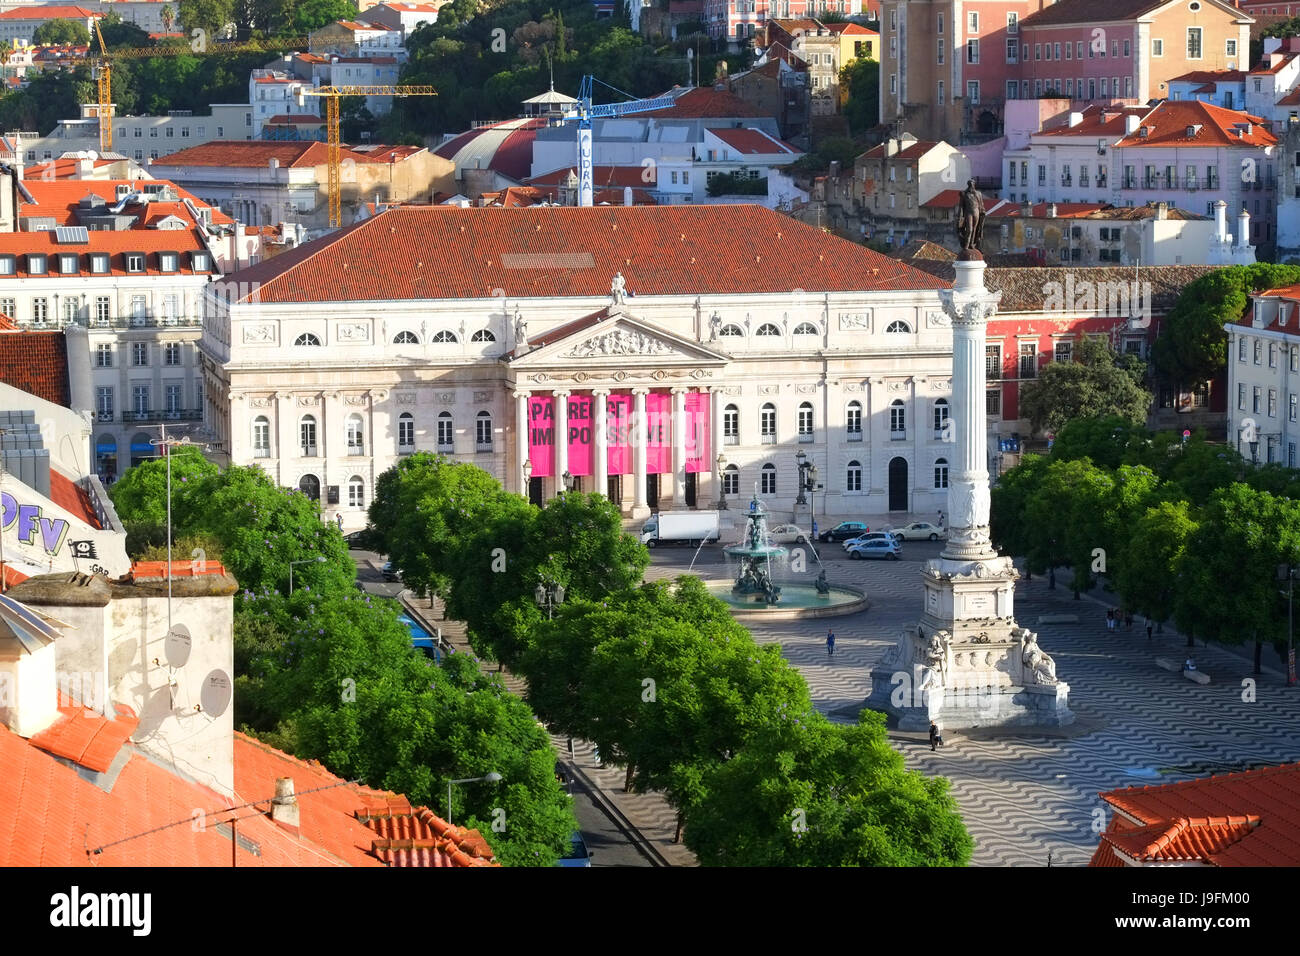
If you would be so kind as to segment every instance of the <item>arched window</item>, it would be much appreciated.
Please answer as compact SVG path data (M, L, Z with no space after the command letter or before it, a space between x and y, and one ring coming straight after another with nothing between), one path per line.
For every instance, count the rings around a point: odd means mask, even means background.
M720 337L744 337L744 332L740 327L734 324L728 324L721 329L720 333Z
M458 342L457 336L452 332L448 330L440 330L432 336L431 341L436 344L446 344Z
M270 433L269 420L264 416L257 416L252 423L252 440L254 456L259 458L270 457L270 444L269 437Z
M471 343L488 343L495 342L496 338L493 332L488 329L481 329L472 334Z
M315 335L311 333L303 333L296 338L293 344L296 346L321 346L321 340Z
M738 467L734 464L728 464L724 470L723 475L723 494L739 494L739 485L740 473Z
M774 465L769 463L764 465L761 470L760 481L760 490L763 495L772 495L776 493L776 469Z
M407 330L402 330L393 338L393 344L398 345L414 345L419 344L419 338L414 332Z
M739 443L739 410L735 404L728 404L723 411L723 438L724 444L735 445Z
M489 412L483 410L476 414L476 452L491 452L493 448L493 436L492 419Z
M814 410L811 402L802 402L798 409L797 423L798 437L799 442L812 442L814 438Z
M364 426L360 415L350 415L346 423L347 455L364 455Z
M895 320L888 325L885 329L886 333L899 333L910 334L912 330L909 324L901 320Z
M365 505L365 487L362 477L353 475L348 481L348 506L354 508L363 508Z
M300 447L301 455L307 457L315 457L317 453L317 426L316 419L311 415L304 415L300 421Z
M769 402L764 404L760 411L760 431L762 443L776 443L776 408L774 404Z
M846 410L846 428L848 441L862 441L862 404L856 400L849 403Z
M819 333L817 327L812 324L807 322L802 322L794 330L794 335L818 335Z
M320 482L317 476L310 474L306 474L300 479L299 486L299 490L311 500L316 501L320 501Z
M902 400L895 400L889 407L891 439L900 440L906 438L906 414L905 405Z
M933 425L936 438L944 438L944 432L946 427L950 427L949 423L949 405L946 399L939 399L934 403L933 414Z
M438 414L436 438L438 451L444 453L451 453L454 446L454 431L452 415L445 411Z
M412 413L404 412L399 415L398 422L398 452L408 452L414 449L415 439L414 419Z
M851 492L861 492L862 478L862 466L858 460L852 460L847 464L846 479L846 491Z
M943 457L936 460L934 471L934 489L948 489L949 470L947 461Z
M760 337L781 337L780 329L776 325L769 323L765 323L757 330L756 335Z

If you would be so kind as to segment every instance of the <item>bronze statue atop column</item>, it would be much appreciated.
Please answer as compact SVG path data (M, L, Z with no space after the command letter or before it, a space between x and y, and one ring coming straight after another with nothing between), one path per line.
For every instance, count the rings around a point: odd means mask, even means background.
M976 187L974 180L970 180L959 198L956 231L963 254L970 251L978 254L982 238L982 232L986 216L983 197Z

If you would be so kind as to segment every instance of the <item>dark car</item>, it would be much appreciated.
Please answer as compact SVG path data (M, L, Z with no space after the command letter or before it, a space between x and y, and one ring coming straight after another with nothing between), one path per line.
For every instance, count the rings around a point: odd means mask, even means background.
M392 561L387 561L383 566L381 571L383 578L386 582L395 582L401 580L402 573L400 569L396 568Z
M588 868L592 866L590 860L592 853L587 847L580 832L575 831L570 838L570 850L556 862L556 866L567 868L571 867Z
M870 530L866 523L861 522L845 521L819 535L819 540L823 542L836 541L842 541L862 535Z

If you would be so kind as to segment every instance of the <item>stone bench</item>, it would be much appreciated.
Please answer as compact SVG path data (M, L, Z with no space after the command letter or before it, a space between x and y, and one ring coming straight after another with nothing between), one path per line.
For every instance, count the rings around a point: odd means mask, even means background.
M1075 624L1079 623L1079 616L1076 614L1064 613L1055 613L1051 614L1040 615L1038 619L1038 625L1051 624Z
M1188 671L1184 670L1182 673L1185 678L1202 685L1210 684L1211 680L1209 675L1201 671Z
M1167 658L1159 657L1155 659L1156 665L1163 669L1174 673L1178 673L1182 672L1182 662Z

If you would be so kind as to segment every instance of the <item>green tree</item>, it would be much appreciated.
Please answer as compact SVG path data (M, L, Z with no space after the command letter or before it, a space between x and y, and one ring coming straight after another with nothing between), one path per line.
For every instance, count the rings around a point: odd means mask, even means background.
M1181 579L1187 543L1198 527L1188 501L1164 501L1148 509L1130 528L1127 540L1122 547L1114 574L1116 585L1126 605L1150 619L1161 622L1168 621L1174 612L1180 594L1189 587L1189 583Z
M225 26L235 20L235 0L178 0L177 5L181 21L189 31L197 29L204 31L209 44L221 36Z
M1116 416L1137 425L1145 421L1152 394L1143 388L1141 370L1125 366L1111 348L1102 340L1086 339L1079 345L1077 362L1052 362L1040 372L1039 377L1022 387L1020 402L1022 416L1028 418L1034 431L1053 433L1075 418L1086 417Z
M793 714L752 737L751 742L713 776L707 796L686 817L685 840L705 866L963 866L969 861L974 845L963 825L946 781L903 770L903 758L887 742L883 716L866 710L856 726L834 725L817 713Z
M1130 420L1116 415L1106 415L1097 417L1078 417L1065 422L1056 432L1050 455L1053 460L1070 460L1090 458L1097 466L1114 469L1125 463L1134 463L1144 459L1144 450L1153 436L1144 426L1136 425Z
M841 71L840 84L847 97L843 112L853 134L859 135L879 125L879 87L880 67L878 62L868 58L858 57L845 64Z
M1034 530L1024 518L1028 502L1037 492L1053 459L1028 453L1022 459L1020 464L1002 475L991 491L990 535L1001 552L1022 556L1027 555L1034 546L1035 539ZM1045 569L1030 567L1031 573Z
M218 467L205 459L198 448L181 446L173 449L170 456L154 458L128 468L109 489L109 495L120 518L125 525L142 524L165 526L167 514L168 457L170 462L173 522L174 528L188 528L199 487L207 480L220 474Z
M296 35L302 36L335 21L355 18L358 12L356 4L350 0L297 0L293 3L284 5L292 11L289 17L289 28Z
M1025 555L1029 569L1037 574L1065 564L1073 569L1072 588L1076 598L1091 587L1094 573L1099 573L1105 565L1105 542L1108 538L1106 503L1114 494L1114 479L1110 472L1097 468L1087 459L1076 461L1052 462L1047 466L1036 489L1025 502L1023 519L1030 537Z
M88 45L90 41L89 32L84 24L76 21L63 19L46 20L32 32L32 41L34 45Z
M110 50L122 48L138 48L153 45L148 33L134 23L123 21L117 11L112 11L100 20L99 25L106 47ZM98 52L98 44L94 43L94 50ZM123 112L119 107L119 115ZM115 71L118 64L114 64Z

